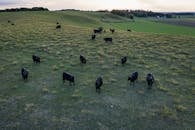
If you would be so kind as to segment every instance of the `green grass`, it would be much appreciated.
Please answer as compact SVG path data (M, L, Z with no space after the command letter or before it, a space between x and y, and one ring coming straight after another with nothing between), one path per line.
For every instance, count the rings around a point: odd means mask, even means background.
M183 35L178 36L176 35L149 33L131 32L124 31L126 28L118 23L127 19L109 14L88 12L74 12L37 12L0 13L0 114L0 129L25 129L29 128L36 129L136 129L146 129L150 130L163 129L194 129L195 108L194 97L194 76L195 39L194 37ZM112 24L118 28L117 32L113 34L108 32L98 35L95 41L90 41L90 36L93 28L101 25L105 27L112 27ZM68 82L62 84L62 71L71 72L75 77L75 86L70 86ZM153 72L156 81L152 89L148 91L145 77L148 72ZM139 71L139 79L135 86L130 86L126 78L134 71ZM104 81L101 94L96 93L94 86L96 78L101 75ZM29 71L29 81L23 81L20 74L21 67L26 67ZM41 57L41 64L33 64L31 57L33 53ZM87 65L81 65L79 59L79 54L83 54L87 59ZM128 59L127 65L121 66L120 62L120 58L126 55ZM113 36L113 43L105 43L102 39L106 36ZM58 30L55 29L56 21L61 22L62 28ZM100 20L102 17L108 21L115 21L112 23L105 23ZM9 19L14 22L16 26L11 26L7 21ZM91 22L88 25L87 21Z

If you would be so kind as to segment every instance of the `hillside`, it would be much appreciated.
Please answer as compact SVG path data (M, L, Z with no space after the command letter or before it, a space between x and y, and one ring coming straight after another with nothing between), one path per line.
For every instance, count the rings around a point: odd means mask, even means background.
M195 105L194 101L195 71L194 65L195 61L195 38L191 35L187 36L183 35L179 32L175 35L170 35L174 30L170 31L165 34L159 34L153 30L156 33L144 33L150 27L140 28L153 22L143 21L142 25L138 22L133 23L124 18L110 14L89 12L73 12L40 12L36 13L32 12L0 13L0 93L0 129L78 129L82 130L91 129L132 129L136 130L143 129L149 130L166 129L172 130L195 129L194 123L195 115L194 109ZM67 71L75 76L75 85L70 86L68 82L62 84L62 72ZM95 41L90 40L93 28L102 26L107 29L106 33L98 34ZM146 73L153 73L155 77L155 82L151 90L147 89L147 84L145 80ZM129 84L127 80L128 76L135 71L139 71L139 78L134 86ZM100 94L96 93L95 88L95 81L98 76L102 76L104 83ZM29 80L23 82L20 71L23 66L29 70ZM32 54L41 56L41 64L34 64L32 61ZM134 24L139 24L139 26L131 27L136 31L130 32L126 32L127 22ZM80 53L87 58L87 65L80 64L79 57ZM123 66L121 65L120 60L122 56L127 56L129 61ZM104 43L103 37L113 37L113 43ZM178 30L183 29L183 27L153 23L154 26L161 25L165 27L178 27ZM111 35L107 28L113 27L117 29L115 33ZM62 25L62 29L55 29L57 20ZM8 19L12 23L7 23ZM15 26L10 24L15 22ZM102 22L106 20L110 22ZM185 28L189 30L192 28Z

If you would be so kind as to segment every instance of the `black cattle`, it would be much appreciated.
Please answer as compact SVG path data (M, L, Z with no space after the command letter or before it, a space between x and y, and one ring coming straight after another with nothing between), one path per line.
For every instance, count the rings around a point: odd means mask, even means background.
M61 27L61 25L58 25L57 24L56 29L60 29Z
M33 62L36 63L40 63L40 57L33 55L32 56Z
M15 25L13 22L11 25Z
M131 74L132 75L128 77L128 82L129 80L131 84L132 82L134 85L134 83L138 78L138 72L135 72Z
M63 82L65 82L65 80L68 80L71 86L71 83L75 84L74 81L74 76L71 75L71 74L64 72L63 73Z
M103 80L102 77L98 77L96 80L95 84L96 88L96 92L98 92L100 93L102 84L103 84ZM98 90L99 90L100 91L98 91Z
M108 37L103 39L105 40L103 41L108 42L112 42L112 38Z
M131 32L131 30L129 29L126 31Z
M114 33L115 31L115 29L110 29L110 32Z
M92 30L95 32L93 33L102 33L103 29L103 27L100 27L97 29Z
M148 89L152 89L151 88L154 82L154 78L153 74L149 73L150 74L147 74L146 80L148 84Z
M9 23L12 21L8 20L8 24Z
M86 62L87 62L85 57L81 55L80 56L80 61L82 64L86 64Z
M23 79L26 80L28 79L28 74L29 72L24 68L21 69L21 74Z
M93 29L94 33L101 33L102 31L98 29L94 29L94 31Z
M96 36L94 33L92 36L91 34L91 39L94 40L95 40Z
M124 65L127 61L127 56L123 57L121 59L121 64Z
M56 22L57 26L59 23L60 22Z

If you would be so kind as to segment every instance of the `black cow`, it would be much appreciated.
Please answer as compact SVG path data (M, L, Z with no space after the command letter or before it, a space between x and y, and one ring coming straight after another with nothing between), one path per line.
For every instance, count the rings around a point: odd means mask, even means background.
M123 57L121 59L121 64L124 65L127 61L127 56Z
M80 55L80 61L82 64L86 64L86 62L87 62L85 57L82 55Z
M61 27L61 25L58 25L57 24L56 29L60 29Z
M115 31L115 29L110 29L110 32L114 33Z
M21 73L23 80L27 80L28 78L28 76L29 72L24 68L22 68L21 71Z
M93 33L102 33L103 29L103 27L100 27L97 29L92 30L95 32Z
M15 25L13 22L11 25Z
M131 74L132 75L128 77L128 82L129 80L131 84L132 82L134 85L134 83L138 78L138 72L134 72Z
M33 62L36 63L40 63L40 57L33 55L32 56Z
M126 31L131 32L131 30L129 29Z
M9 23L12 21L8 20L8 24Z
M98 92L100 93L102 84L103 84L103 80L102 77L98 77L96 80L95 84L96 88L96 92ZM100 91L98 91L98 90L99 90Z
M57 26L59 23L60 22L56 22Z
M101 30L97 29L92 30L95 32L93 33L101 33Z
M108 42L112 42L112 38L108 37L103 39L105 40L103 41Z
M91 34L91 39L94 40L95 40L96 36L94 33L92 36Z
M63 82L65 82L65 80L68 80L71 86L71 83L75 84L74 81L74 76L71 75L71 74L64 72L63 73Z
M150 74L147 74L146 80L148 84L148 89L152 89L151 88L154 82L154 78L153 74L149 73Z

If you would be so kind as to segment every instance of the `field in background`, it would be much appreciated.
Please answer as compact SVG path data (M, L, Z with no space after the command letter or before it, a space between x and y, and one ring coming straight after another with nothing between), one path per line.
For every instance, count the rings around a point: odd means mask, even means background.
M194 125L195 113L194 109L195 105L194 101L195 87L195 69L194 65L195 49L195 32L193 28L162 24L140 19L133 22L127 19L110 14L89 12L72 12L38 12L0 13L0 115L0 129L25 129L29 128L36 129L128 129L146 129L150 130L165 129L181 130L186 129L195 129ZM72 73L75 77L75 86L69 86L69 83L62 84L62 74L63 70ZM154 74L156 81L152 89L148 91L145 79L145 75L150 72ZM96 41L90 40L92 29L101 26L105 27L108 32L97 35ZM138 71L140 76L138 81L134 86L130 86L126 78L134 71ZM102 94L95 93L95 80L100 74L103 78ZM21 79L20 71L21 67L26 67L30 73L29 81L25 82ZM33 64L31 58L32 54L40 55L42 61L40 65ZM87 59L87 65L81 65L79 59L79 54L83 54ZM120 59L123 56L128 56L128 61L125 66L121 66ZM103 38L107 36L113 37L113 43L104 43ZM62 28L58 30L55 29L56 21L60 22ZM116 29L116 33L112 34L107 30L111 27ZM12 20L15 24L13 27L7 20ZM126 32L127 28L133 29L133 32Z

